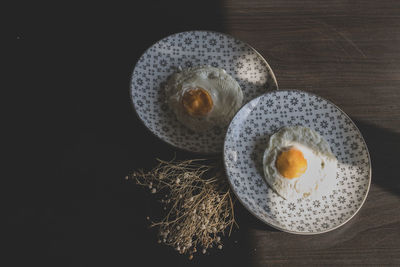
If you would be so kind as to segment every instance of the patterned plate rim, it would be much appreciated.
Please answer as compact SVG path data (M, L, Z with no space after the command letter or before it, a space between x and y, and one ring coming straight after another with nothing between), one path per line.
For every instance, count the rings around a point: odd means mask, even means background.
M275 225L263 219L252 211L239 197L231 181L228 176L227 171L228 169L227 164L227 160L225 152L225 147L227 142L228 134L225 135L223 156L224 166L225 171L227 178L229 184L236 197L243 206L255 217L262 222L274 228L288 233L302 235L314 235L326 233L334 230L344 225L352 219L360 210L364 204L368 196L371 184L372 170L372 166L370 154L367 145L363 136L361 132L357 126L347 113L342 110L335 104L331 101L325 98L313 93L297 89L281 89L279 90L271 91L257 97L247 103L240 108L236 113L228 127L228 129L230 128L232 123L236 118L236 116L240 113L242 109L249 105L253 102L266 95L275 93L280 92L294 92L303 93L318 97L326 101L331 104L341 112L351 121L361 138L365 147L368 156L369 168L369 179L367 189L363 199L360 205L356 211L346 220L339 224L333 227L323 231L315 232L308 232L292 231Z
M139 57L136 61L131 74L129 82L130 82L129 91L131 105L133 109L136 116L139 120L151 134L168 145L181 151L189 152L198 155L214 155L218 154L223 153L223 151L217 152L202 152L194 151L181 147L179 147L170 142L163 139L150 129L145 123L139 115L137 111L137 108L133 99L133 85L132 81L134 77L134 72L140 60L144 54L148 51L155 45L161 41L167 38L180 34L201 32L206 33L208 32L211 33L224 35L239 41L246 45L255 52L266 65L270 73L272 78L276 85L275 91L279 90L279 86L275 75L272 68L263 56L252 46L246 42L239 39L229 34L216 31L208 30L192 30L188 31L184 31L171 34L164 37L151 44ZM247 105L246 102L243 106ZM230 127L228 125L227 129Z

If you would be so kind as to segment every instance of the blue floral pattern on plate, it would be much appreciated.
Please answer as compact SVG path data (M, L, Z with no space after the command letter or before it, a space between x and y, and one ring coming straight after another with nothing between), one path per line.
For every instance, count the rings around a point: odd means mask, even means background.
M224 139L227 127L217 127L203 133L194 133L179 122L166 103L163 88L168 77L180 68L204 65L208 65L225 69L232 77L236 79L242 88L244 97L243 104L268 91L277 89L277 83L271 68L262 56L255 50L247 44L228 35L220 33L207 31L190 31L179 33L166 37L150 47L139 59L134 69L131 81L131 96L136 112L147 128L155 135L173 146L189 151L201 153L217 153L222 152Z
M233 190L244 206L253 214L264 222L280 230L300 234L315 234L330 231L344 224L356 214L363 204L367 196L371 180L371 163L368 150L364 140L358 129L352 121L345 113L332 103L316 95L296 90L287 90L270 92L254 99L244 106L234 117L228 129L224 146L224 159L227 176ZM263 154L268 141L268 137L281 127L288 125L302 125L315 130L328 141L334 154L338 160L336 187L331 194L312 199L285 200L270 188L263 178L264 173L262 163Z

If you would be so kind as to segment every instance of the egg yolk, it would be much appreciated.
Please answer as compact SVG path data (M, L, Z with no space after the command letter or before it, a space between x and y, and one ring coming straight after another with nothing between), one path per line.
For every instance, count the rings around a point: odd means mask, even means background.
M197 88L195 89L190 89L185 92L183 96L182 101L183 106L186 113L192 116L204 116L208 114L211 110L213 106L213 102L211 97L210 95L205 89L201 88Z
M307 162L303 155L303 154L300 150L292 148L289 149L284 151L283 151L277 156L276 163L276 167L280 174L284 177L290 179L298 177L305 173L305 172L307 168Z

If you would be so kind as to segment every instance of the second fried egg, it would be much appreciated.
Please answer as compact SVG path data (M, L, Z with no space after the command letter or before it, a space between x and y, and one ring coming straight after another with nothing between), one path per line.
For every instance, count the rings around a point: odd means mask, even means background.
M268 145L265 151L263 161L265 177L268 184L281 196L286 199L297 198L312 196L318 196L326 194L333 189L336 183L336 175L337 161L330 148L329 143L315 131L306 127L299 126L283 127L270 137Z

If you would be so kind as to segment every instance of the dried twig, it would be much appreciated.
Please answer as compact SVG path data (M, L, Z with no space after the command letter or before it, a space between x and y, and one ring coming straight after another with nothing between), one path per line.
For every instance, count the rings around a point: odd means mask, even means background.
M170 162L159 160L160 164L151 171L146 173L142 171L133 173L126 178L135 179L137 184L147 187L153 193L161 193L165 196L160 200L167 211L165 216L161 221L151 221L151 227L159 227L159 242L174 247L180 254L189 254L189 259L193 259L193 255L199 248L204 253L210 248L214 246L222 249L221 236L225 235L225 229L229 227L229 236L235 223L234 216L232 194L220 167L205 164L205 160L170 161Z

